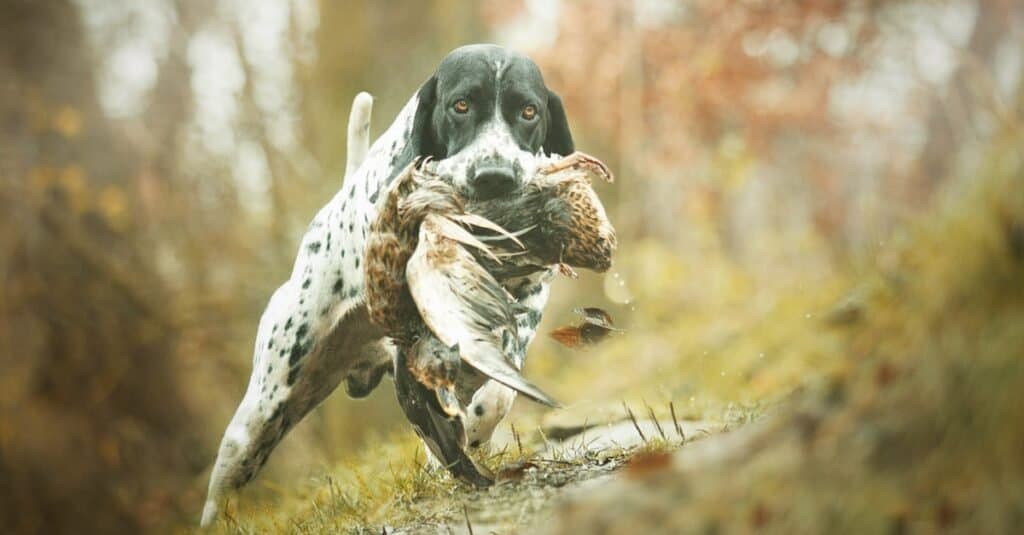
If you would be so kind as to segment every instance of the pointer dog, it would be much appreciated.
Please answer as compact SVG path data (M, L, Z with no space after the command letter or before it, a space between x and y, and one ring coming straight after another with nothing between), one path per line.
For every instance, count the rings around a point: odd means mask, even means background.
M400 112L393 123L365 154L350 155L350 161L362 164L350 171L341 190L318 212L302 240L292 274L272 296L260 321L255 343L252 374L245 394L226 430L213 468L201 523L208 526L216 517L224 491L245 485L256 475L285 434L343 381L350 397L360 398L369 394L393 366L393 349L381 329L368 322L362 261L369 227L391 181L417 157L431 157L453 178L454 185L466 198L491 199L519 195L534 172L536 155L567 155L575 151L561 99L546 87L538 67L527 57L495 45L470 45L452 51ZM512 360L520 369L549 295L543 273L506 281L505 286L523 307L516 317L518 338ZM467 412L466 439L474 447L486 442L513 402L516 392L491 380L475 393Z

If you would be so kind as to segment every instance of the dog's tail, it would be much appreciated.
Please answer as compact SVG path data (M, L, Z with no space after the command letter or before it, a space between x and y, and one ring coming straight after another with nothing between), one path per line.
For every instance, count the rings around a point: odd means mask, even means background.
M370 143L369 136L373 98L368 92L360 92L354 99L349 118L347 136L347 160L345 174L346 178L352 175L362 164L368 152Z

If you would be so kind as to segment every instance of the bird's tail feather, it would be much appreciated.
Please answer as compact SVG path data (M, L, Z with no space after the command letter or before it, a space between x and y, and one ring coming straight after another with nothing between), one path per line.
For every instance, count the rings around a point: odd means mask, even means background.
M532 400L545 405L556 408L563 407L560 403L552 397L523 377L521 373L506 360L499 350L489 343L460 344L460 354L465 362L484 375L513 389L523 394Z

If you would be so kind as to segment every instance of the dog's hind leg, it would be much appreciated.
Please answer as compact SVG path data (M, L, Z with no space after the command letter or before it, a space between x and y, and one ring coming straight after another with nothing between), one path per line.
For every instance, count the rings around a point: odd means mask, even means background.
M288 391L290 387L286 380L287 369L273 357L279 349L286 349L283 338L285 331L295 331L289 318L286 329L278 317L287 307L288 302L293 299L294 289L289 281L274 293L259 324L253 362L253 372L246 392L223 436L211 474L207 497L200 524L207 527L216 517L224 491L241 488L258 473L276 445L298 419L288 411ZM274 374L275 363L279 369Z
M392 124L365 155L358 144L349 160L362 163L346 180L340 191L319 211L303 237L291 276L273 295L259 323L253 359L253 369L245 395L226 430L213 468L201 524L208 525L215 520L224 492L241 487L255 476L284 435L346 379L346 387L358 396L368 394L388 369L391 355L380 342L385 333L370 324L362 298L365 292L361 263L370 221L375 215L375 201L399 168L405 168L405 154L415 152L409 145L413 121L418 109L418 96L409 101ZM369 135L359 130L353 140ZM354 371L351 381L346 376Z
M384 375L393 371L393 361L395 348L388 338L363 345L359 352L358 362L350 368L345 377L345 389L348 396L354 399L362 399L369 395L380 383Z
M207 498L200 525L205 526L215 521L224 492L242 487L255 477L277 445L292 427L328 396L347 375L355 371L380 369L381 376L391 361L390 345L381 341L381 332L369 324L365 306L357 305L333 324L324 316L325 323L320 327L310 327L307 314L291 305L308 303L300 296L309 296L290 281L276 291L258 327L252 373L246 393L225 431L211 475ZM380 381L377 375L375 383L363 385L366 394Z
M209 525L216 519L224 491L237 489L251 481L266 462L271 452L287 431L291 424L282 420L282 411L269 413L262 410L247 396L236 412L225 432L211 475L206 502L204 506L200 525L204 527Z

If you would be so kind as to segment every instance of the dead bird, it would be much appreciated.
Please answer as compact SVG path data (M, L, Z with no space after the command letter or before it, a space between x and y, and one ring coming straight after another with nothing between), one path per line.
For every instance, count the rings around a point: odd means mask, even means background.
M466 249L471 248L496 259L489 246L476 239L463 225L488 229L515 242L515 237L483 218L465 212L460 198L448 183L418 167L417 161L399 176L371 228L365 258L367 305L370 321L384 328L398 347L394 371L397 397L407 418L435 456L458 478L478 486L490 485L494 476L467 456L461 397L467 401L488 376L542 403L557 407L557 402L523 377L507 357L516 338L513 299Z
M524 378L503 353L503 346L515 339L514 300L492 275L480 266L467 248L471 248L497 262L501 262L489 246L476 238L466 227L484 228L517 243L515 236L484 218L464 211L461 199L446 182L413 166L400 176L371 230L366 256L367 306L371 322L386 328L395 341L408 347L424 333L424 327L449 347L456 348L462 360L481 373L544 404L557 407L556 401Z
M490 474L466 455L462 408L488 376L544 404L555 405L555 400L524 379L508 358L517 339L514 300L500 282L558 265L571 272L570 265L602 271L607 269L616 244L613 230L591 186L592 176L612 180L607 168L596 159L579 153L541 168L524 191L509 200L466 201L431 162L417 162L400 174L383 204L369 236L365 262L368 312L371 322L385 328L398 347L394 375L400 405L424 442L454 476L479 486L491 482ZM510 233L490 218L499 218L518 232Z

